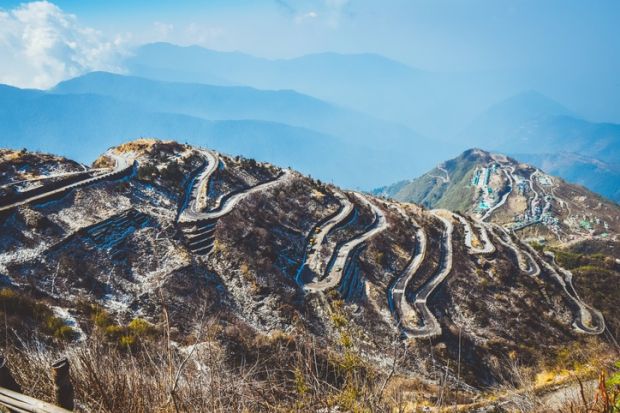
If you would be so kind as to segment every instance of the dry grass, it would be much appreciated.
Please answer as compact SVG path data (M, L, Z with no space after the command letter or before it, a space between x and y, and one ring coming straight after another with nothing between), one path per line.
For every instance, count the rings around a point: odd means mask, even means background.
M133 151L138 153L147 151L151 149L155 144L162 141L156 139L146 138L141 138L122 144L116 147L114 150L116 153L120 154ZM171 141L165 141L166 144Z
M53 401L53 390L49 367L58 358L66 356L70 362L78 412L239 412L272 411L280 412L333 411L368 412L468 411L491 406L502 407L496 411L527 412L616 413L613 406L620 402L620 376L613 376L620 366L591 379L574 375L559 385L536 384L536 371L519 365L516 360L509 359L512 385L497 389L482 402L468 404L445 382L430 386L418 380L399 376L398 367L408 355L394 347L393 369L386 374L370 369L355 352L354 341L345 337L346 330L341 330L341 353L325 352L318 343L280 331L255 337L246 344L236 343L240 354L247 355L235 361L236 352L221 341L222 336L233 337L234 325L223 329L213 323L197 331L194 344L180 346L167 339L142 344L140 348L132 351L103 343L101 339L92 338L78 346L57 350L38 344L19 349L14 346L4 351L10 366L24 393L49 402ZM608 374L618 382L611 386Z
M92 338L78 346L68 347L62 352L39 344L20 349L13 347L5 350L6 357L16 379L25 394L53 403L53 390L49 367L59 357L67 357L70 363L77 410L91 412L236 412L273 411L314 411L340 406L341 410L359 412L390 411L388 404L381 400L381 381L350 351L343 355L332 353L327 354L317 345L299 340L285 333L262 337L252 343L262 355L234 361L229 348L222 344L215 336L220 334L219 329L209 327L197 344L182 347L165 340L154 343L144 343L140 349L130 351ZM273 349L271 353L261 349ZM244 347L242 354L249 353Z

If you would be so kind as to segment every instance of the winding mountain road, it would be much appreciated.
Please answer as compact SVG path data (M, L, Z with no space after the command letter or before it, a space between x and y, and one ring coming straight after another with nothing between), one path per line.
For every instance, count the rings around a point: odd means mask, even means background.
M445 279L449 274L452 269L453 255L452 240L453 226L451 221L441 216L438 210L433 210L430 212L444 224L445 229L442 236L442 242L440 264L432 278L419 288L415 295L413 306L416 311L421 324L412 325L413 323L406 322L410 325L403 325L403 330L405 335L410 338L426 338L436 336L441 334L441 327L437 319L428 307L427 302L428 299L436 289ZM450 212L442 211L445 213L450 214Z
M16 181L11 182L1 185L0 184L0 189L4 189L13 186L25 183L32 182L45 181L51 179L68 177L73 176L86 175L84 176L91 175L97 173L108 171L111 169L109 168L92 168L89 169L78 171L58 173L59 174L54 174Z
M62 186L46 191L42 188L43 191L25 199L0 207L0 213L24 205L34 202L43 200L56 195L59 195L74 189L118 176L134 167L134 161L127 158L129 157L116 154L109 150L106 155L115 161L115 166L111 171Z
M540 267L530 252L523 250L516 245L506 230L502 226L495 224L486 224L490 230L495 229L500 233L495 235L501 244L510 249L514 252L517 258L517 262L520 269L523 272L527 275L533 277L537 277L541 273Z
M192 180L191 185L190 197L187 201L187 205L183 209L181 214L179 217L179 222L195 221L201 219L207 192L210 178L217 168L219 163L219 155L208 150L202 150L207 159L206 164L203 171Z
M359 246L387 228L387 222L384 213L373 203L361 194L354 192L353 195L359 200L371 208L375 215L375 220L369 230L351 239L335 250L330 261L331 265L328 268L328 273L326 277L321 280L304 285L305 290L311 292L324 291L336 287L340 282L347 266L351 261L351 255L355 248Z
M191 182L192 188L190 197L186 202L186 206L182 211L178 219L188 246L193 253L199 255L207 255L212 251L214 243L215 227L218 219L229 213L245 198L254 193L267 190L281 184L292 176L292 172L286 169L276 178L241 191L221 198L218 207L206 212L201 211L205 206L209 181L212 175L219 165L219 156L210 151L203 151L207 157L207 164L202 172Z
M463 226L465 235L465 244L471 254L490 254L495 251L495 247L489 238L486 229L483 225L476 225L479 230L480 236L475 237L483 244L482 248L474 246L472 242L473 235L474 235L473 231L472 226L468 220L464 217L453 212L453 216L456 217Z
M567 270L558 265L555 259L555 254L551 253L554 265L550 264L545 260L541 258L541 261L546 270L556 279L563 289L568 297L572 300L579 310L579 315L573 325L575 329L581 333L595 335L602 334L605 330L605 323L603 315L599 310L595 309L583 302L577 293L572 282L573 274ZM561 272L564 276L560 275Z
M575 305L578 309L579 314L573 325L576 330L582 333L595 335L603 333L605 329L605 322L601 312L591 307L583 302L577 293L572 283L572 273L558 265L555 259L555 255L551 254L553 258L554 265L549 264L546 260L539 256L539 260L547 272L558 282L565 292L568 297ZM521 271L532 277L536 277L540 275L541 269L533 255L540 255L530 245L524 244L525 250L519 249L510 236L504 228L493 223L493 228L500 232L498 239L501 243L515 252Z
M539 172L540 171L536 170L535 171L531 173L529 179L528 177L528 181L530 188L530 189L534 195L533 199L531 199L530 204L530 213L533 217L534 216L536 215L535 210L537 201L539 197L539 196L538 192L534 189L534 185L535 177Z
M219 209L195 215L197 220L206 220L217 219L231 212L237 205L241 201L254 193L264 191L282 184L290 179L293 173L289 169L285 169L279 176L271 180L254 186L242 192L237 193L227 199L223 205Z
M509 187L508 191L504 194L498 203L492 207L488 209L481 219L481 221L485 221L489 218L491 214L499 208L504 205L507 199L512 192L514 184L512 174L515 168L511 167L512 169L510 173L506 171L503 167L502 170L507 178L509 182Z
M435 168L445 174L445 176L433 175L428 175L439 180L442 181L443 184L448 184L450 181L450 176L448 171L441 165L440 165Z
M407 300L405 291L412 278L415 275L426 256L427 244L427 237L425 232L421 226L412 218L412 222L416 229L416 239L415 250L411 260L388 291L388 303L391 311L395 314L400 325L405 326L415 324L416 312ZM403 216L407 216L400 206L397 206Z
M321 226L318 233L313 237L314 241L312 249L306 260L306 264L309 270L310 270L316 274L321 274L327 263L322 260L320 250L327 236L332 230L349 216L353 210L354 206L353 204L346 195L339 191L334 191L334 195L338 200L341 206L337 214L330 219Z

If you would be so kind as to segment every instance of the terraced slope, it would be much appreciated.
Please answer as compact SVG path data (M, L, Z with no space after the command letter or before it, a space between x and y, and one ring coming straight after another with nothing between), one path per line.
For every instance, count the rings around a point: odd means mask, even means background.
M294 171L172 142L137 140L112 149L107 153L136 166L124 179L97 179L65 189L60 196L13 206L0 217L0 272L6 288L34 297L62 311L87 340L97 329L83 303L95 304L123 323L139 316L156 325L170 326L171 341L182 343L194 340L204 318L215 327L209 341L231 357L224 362L240 368L256 346L281 354L284 343L314 342L328 353L326 359L347 355L380 374L389 374L393 351L406 352L395 372L402 380L417 380L428 390L446 378L459 387L463 399L472 401L486 387L505 383L510 374L506 365L498 362L497 355L510 353L532 367L551 361L555 354L572 345L584 346L598 339L605 346L610 333L605 319L593 303L582 299L570 271L561 267L555 258L523 243L514 232L492 222L503 207L499 206L489 222L446 210L433 210L345 190L310 179ZM458 178L447 164L438 179L448 186ZM517 179L518 169L506 171L505 179ZM537 177L532 187L537 191L544 186Z
M420 177L413 180L378 189L373 193L403 201L420 203L429 208L443 208L471 215L476 219L496 223L518 232L520 237L537 239L553 243L575 242L586 239L617 240L617 235L620 230L620 206L576 185L569 184L532 166L520 163L503 155L490 153L477 149L473 149L465 152L458 157L443 163L435 169Z

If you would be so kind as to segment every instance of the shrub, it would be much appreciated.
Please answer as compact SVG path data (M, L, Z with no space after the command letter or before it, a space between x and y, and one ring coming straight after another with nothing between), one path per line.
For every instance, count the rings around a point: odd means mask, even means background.
M181 169L177 162L173 162L175 163L170 163L167 167L162 170L161 177L163 179L176 184L180 183L184 178L184 174Z
M615 363L616 371L611 373L609 377L605 382L605 394L603 397L607 399L608 403L611 408L610 411L613 413L620 413L620 361Z
M151 340L157 335L158 331L154 325L144 319L138 318L134 318L126 325L121 324L113 320L112 316L104 309L95 304L88 304L84 310L86 313L90 313L90 318L94 325L101 333L107 343L117 345L122 349L138 349L137 344L145 340Z
M6 316L14 316L19 323L29 322L33 323L36 329L40 332L50 337L65 341L69 341L75 339L77 334L70 326L66 325L63 319L55 316L51 308L47 305L37 301L16 291L6 288L0 289L0 311L4 312Z
M138 340L136 336L130 335L124 335L120 337L119 342L120 347L126 349L135 348Z
M104 328L104 333L106 337L110 340L114 341L118 340L122 337L125 332L125 330L122 326L118 325L108 325L108 326Z
M139 169L138 170L138 179L143 180L147 180L152 179L157 176L158 176L159 172L159 171L154 165L150 164L144 164L146 165L141 165Z
M352 347L353 343L352 337L348 334L344 332L343 332L340 337L340 343L344 348L348 348L347 349Z
M91 317L94 325L101 328L105 328L111 325L113 322L109 313L100 307L97 306L92 308L94 311Z
M541 253L542 253L544 249L544 245L541 244L537 242L531 242L530 246L536 250L537 251Z
M330 318L335 327L339 328L343 327L347 325L347 319L342 315L338 313L333 313Z
M154 325L143 319L139 318L134 318L127 326L128 331L133 335L139 337L144 337L153 336L157 331Z
M63 325L59 327L54 331L53 336L58 339L64 341L72 341L76 339L77 339L78 335L76 331L71 327L67 325Z
M582 255L569 252L565 251L554 251L558 263L565 268L572 269L579 266L583 260L584 257Z

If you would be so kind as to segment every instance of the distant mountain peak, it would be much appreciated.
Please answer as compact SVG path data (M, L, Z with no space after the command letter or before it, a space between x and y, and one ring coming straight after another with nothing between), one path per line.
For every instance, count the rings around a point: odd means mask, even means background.
M538 168L518 161L503 154L472 148L453 158L442 163L425 174L411 181L402 181L391 186L378 189L375 193L403 201L420 203L429 208L444 208L471 214L480 220L498 223L519 231L529 227L536 227L536 234L545 236L549 241L560 242L567 241L566 234L573 239L584 239L592 235L579 226L579 220L586 216L597 222L603 222L598 230L602 237L616 223L607 219L605 213L620 216L620 210L617 205L604 199L580 186L568 183L544 172ZM591 209L598 205L606 212Z
M489 109L482 117L499 116L509 119L519 118L524 120L527 118L536 118L544 116L551 116L574 115L570 110L560 103L547 96L540 93L534 90L528 90L510 97L497 103L489 108Z
M528 90L513 96L505 100L499 104L526 105L531 109L536 110L545 115L575 115L572 111L559 102L535 90Z

